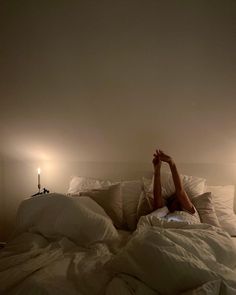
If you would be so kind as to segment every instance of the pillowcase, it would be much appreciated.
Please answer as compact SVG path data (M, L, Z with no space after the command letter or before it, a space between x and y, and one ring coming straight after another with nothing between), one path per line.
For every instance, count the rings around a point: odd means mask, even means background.
M220 225L217 217L212 199L211 193L209 192L207 192L195 197L191 200L193 204L198 212L202 223L206 223L215 226L220 227Z
M137 210L137 221L139 220L141 216L144 216L151 213L153 210L154 205L153 203L154 201L152 193L148 192L146 192L143 190L140 196L140 197Z
M123 226L123 214L122 205L121 188L121 184L119 183L117 184L116 184L101 188L83 192L80 192L80 196L88 196L91 198L101 206L110 217L117 228L122 228Z
M15 236L23 232L39 233L45 237L56 239L63 237L67 237L75 242L79 245L87 245L99 241L110 241L119 237L117 231L113 225L111 220L100 206L89 197L74 198L59 194L47 194L39 197L35 197L24 200L20 205L17 212Z
M137 208L139 200L143 185L143 182L140 180L133 180L129 181L121 181L121 202L120 206L122 207L122 227L132 231L135 230L137 222ZM94 190L108 189L108 187L112 185L112 182L108 180L102 180L84 177L73 177L70 183L68 191L68 195L72 196L87 195L91 197L95 194L101 194L102 191L96 193ZM116 204L112 204L112 200L109 200L110 196L107 196L106 200L102 198L103 200L102 202L100 197L97 196L96 200L105 210L115 223L114 224L119 228L121 227L120 216L118 219L119 220L117 223L117 217L114 218L114 214L110 215L110 206L114 207ZM120 215L120 209L115 209L119 211L115 215ZM112 196L114 201L114 197L118 201L117 197ZM106 201L110 204L105 205Z
M207 186L207 190L212 192L212 199L213 201L216 213L218 219L221 227L225 230L232 236L236 236L236 216L233 210L234 202L234 198L235 190L234 185L226 185L222 186Z
M73 176L70 182L69 187L67 194L71 195L75 195L81 193L79 192L83 192L94 189L99 189L106 186L111 185L111 182L108 180L101 180L92 178L76 176L74 178Z
M206 186L206 179L193 176L183 175L181 173L180 177L184 188L190 199L191 198L201 194L205 192ZM161 173L162 197L167 198L175 193L175 188L172 176L172 174L168 172L163 172L165 173ZM153 190L154 176L151 180L146 178L143 178L144 187L146 191L151 192L153 192Z
M133 180L131 181L124 181L121 183L122 189L123 212L124 218L124 224L125 222L127 228L132 231L136 229L137 221L137 209L143 185L141 180Z

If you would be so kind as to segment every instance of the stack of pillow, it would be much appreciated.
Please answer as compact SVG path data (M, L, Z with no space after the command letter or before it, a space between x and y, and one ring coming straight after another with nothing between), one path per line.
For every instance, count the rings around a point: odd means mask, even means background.
M80 196L89 196L101 206L110 217L115 225L118 229L135 230L137 223L137 208L140 196L143 186L141 180L125 181L113 183L108 180L104 181L104 180L95 179L84 177L73 177L71 181L69 186L68 195L77 197Z
M115 226L119 229L124 229L132 231L136 229L137 223L140 217L153 211L153 179L144 178L140 180L123 181L114 183L108 180L102 180L83 177L73 177L70 183L68 191L68 195L77 197L80 196L89 196L100 205L111 218ZM236 216L233 210L234 202L234 185L218 186L206 186L206 179L192 176L181 175L183 185L187 193L198 212L203 223L207 223L211 225L221 227L227 231L232 236L236 236ZM171 174L166 172L161 175L162 191L163 198L167 198L173 194L175 190Z

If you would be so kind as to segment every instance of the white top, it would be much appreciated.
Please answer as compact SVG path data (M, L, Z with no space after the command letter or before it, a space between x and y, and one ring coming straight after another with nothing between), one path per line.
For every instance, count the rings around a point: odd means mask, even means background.
M163 219L167 221L183 222L187 222L188 224L192 224L201 223L199 215L195 207L194 206L195 212L194 214L190 213L187 211L175 211L171 213L170 213L169 209L165 206L163 207L158 209L149 214L149 216L155 215L158 218Z

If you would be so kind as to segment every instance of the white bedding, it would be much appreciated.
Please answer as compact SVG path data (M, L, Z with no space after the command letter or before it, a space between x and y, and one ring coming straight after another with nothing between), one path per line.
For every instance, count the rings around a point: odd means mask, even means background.
M187 290L193 290L210 281L216 281L221 284L226 284L236 292L236 274L235 270L236 264L236 246L227 233L220 229L209 225L203 224L188 225L180 224L180 228L168 228L166 223L166 227L160 227L142 226L134 235L125 247L114 257L110 263L110 268L118 274L123 273L137 278L157 292L161 294L179 294L183 293Z
M16 294L20 295L37 294L52 295L56 294L111 295L123 295L183 294L187 295L206 294L222 295L229 294L236 294L236 238L231 238L224 230L205 224L191 225L180 223L156 222L154 227L143 219L134 234L124 231L116 231L111 222L100 209L87 201L80 203L70 203L67 208L77 207L71 211L66 209L60 218L61 230L56 227L51 226L50 231L45 229L45 222L42 227L37 210L43 210L46 216L45 204L38 206L36 210L32 204L28 207L36 213L24 216L23 212L27 212L27 204L21 207L22 211L18 215L18 229L16 235L0 253L0 294ZM87 234L84 240L84 232L93 226L92 235ZM65 206L62 196L54 196ZM37 199L38 204L45 201ZM53 207L55 212L60 206ZM105 227L103 222L110 224ZM101 224L97 221L104 220ZM93 225L94 217L96 221ZM69 227L74 227L73 231Z
M107 283L107 273L103 270L103 266L111 257L111 253L106 244L97 243L89 247L80 247L66 238L57 241L49 243L42 237L36 234L28 233L24 233L12 241L0 255L1 268L0 277L0 294L70 294L101 294L105 292L101 290ZM11 250L17 246L18 255L11 253ZM30 249L25 249L23 242L31 245Z
M89 197L81 197L80 199L66 196L61 194L50 194L28 199L22 202L18 210L16 226L16 235L23 232L28 231L34 233L38 233L49 239L57 239L62 237L66 237L81 245L85 245L100 241L112 241L119 238L117 232L110 218L98 204Z
M236 237L231 237L232 240L236 247Z

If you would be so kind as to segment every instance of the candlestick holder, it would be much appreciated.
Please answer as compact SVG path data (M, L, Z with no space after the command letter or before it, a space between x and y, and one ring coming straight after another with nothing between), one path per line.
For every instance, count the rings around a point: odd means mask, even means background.
M40 183L41 177L41 169L39 168L37 169L38 175L38 192L32 195L32 197L41 195L49 193L49 190L45 188L44 187L42 192L41 189L41 181Z
M40 186L39 188L38 186L39 190L39 191L31 196L32 197L38 196L50 193L50 191L48 189L44 188L43 188L42 192Z

